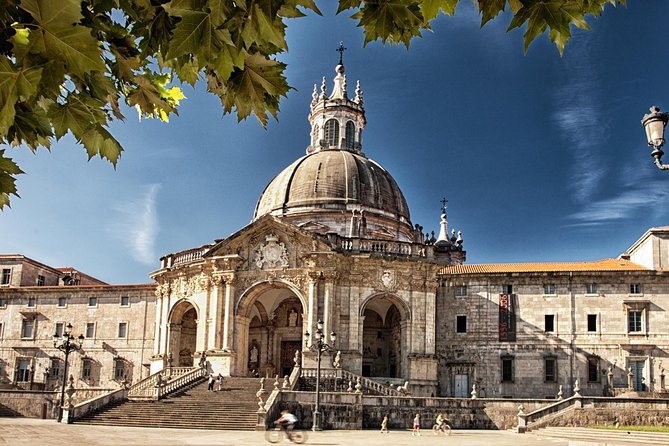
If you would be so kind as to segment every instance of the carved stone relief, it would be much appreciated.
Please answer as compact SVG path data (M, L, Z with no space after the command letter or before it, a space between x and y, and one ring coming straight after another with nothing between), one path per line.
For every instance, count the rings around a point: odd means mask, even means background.
M280 241L277 235L272 233L265 237L265 243L261 244L255 251L254 262L259 269L272 269L288 267L289 266L287 250L284 243Z

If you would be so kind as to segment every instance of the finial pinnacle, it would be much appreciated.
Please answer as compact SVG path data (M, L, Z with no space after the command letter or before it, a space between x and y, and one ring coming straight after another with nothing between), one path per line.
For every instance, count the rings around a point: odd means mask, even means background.
M321 90L321 96L320 94L321 99L324 99L326 96L326 79L324 75L322 79Z
M348 49L344 47L343 41L340 41L340 46L335 50L340 53L339 64L339 65L343 65L343 53Z
M442 206L441 210L444 215L446 212L447 207L448 203L448 201L445 197L441 199Z

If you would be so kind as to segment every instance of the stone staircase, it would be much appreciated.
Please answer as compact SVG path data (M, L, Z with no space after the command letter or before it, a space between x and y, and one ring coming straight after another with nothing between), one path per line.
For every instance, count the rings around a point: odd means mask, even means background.
M126 426L168 428L254 430L257 422L257 399L254 394L259 390L259 380L254 378L225 377L222 391L207 391L207 378L201 380L158 401L124 401L112 404L95 413L87 415L74 421L75 423Z
M0 404L0 417L18 417L22 416L21 414L6 406L2 404Z
M546 427L531 431L533 435L546 439L550 438L555 439L569 440L569 444L575 446L589 446L640 445L669 446L669 434L665 433L651 432L627 431L622 427L616 430L584 428L572 427Z

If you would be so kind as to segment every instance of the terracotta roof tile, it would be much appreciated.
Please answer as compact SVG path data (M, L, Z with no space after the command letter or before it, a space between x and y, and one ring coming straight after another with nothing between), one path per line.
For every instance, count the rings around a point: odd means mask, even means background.
M439 274L474 274L497 273L551 272L566 272L573 271L592 272L615 271L647 271L648 269L644 267L627 260L617 259L605 259L597 261L573 262L520 263L498 264L470 264L450 266L440 269Z

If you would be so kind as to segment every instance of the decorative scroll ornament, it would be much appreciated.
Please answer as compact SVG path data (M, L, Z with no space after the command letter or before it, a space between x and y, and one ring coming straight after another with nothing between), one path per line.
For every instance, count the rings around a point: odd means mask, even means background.
M288 254L284 243L279 241L279 237L274 234L268 234L265 243L259 246L256 251L254 261L257 267L261 269L267 269L287 267L289 266L288 259Z
M384 289L391 289L395 286L395 281L394 272L389 270L384 270L381 275L380 280L382 285Z

